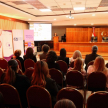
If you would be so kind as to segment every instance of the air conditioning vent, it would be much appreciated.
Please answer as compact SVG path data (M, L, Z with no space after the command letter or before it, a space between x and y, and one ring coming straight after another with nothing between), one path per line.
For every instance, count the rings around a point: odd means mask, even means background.
M22 1L8 1L15 4L16 5L28 4L26 2Z

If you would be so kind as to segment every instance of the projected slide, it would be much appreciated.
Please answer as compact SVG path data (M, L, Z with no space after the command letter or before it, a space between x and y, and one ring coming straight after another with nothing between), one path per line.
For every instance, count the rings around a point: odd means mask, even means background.
M30 24L29 28L30 30L34 30L34 41L44 41L51 40L52 30L52 24Z

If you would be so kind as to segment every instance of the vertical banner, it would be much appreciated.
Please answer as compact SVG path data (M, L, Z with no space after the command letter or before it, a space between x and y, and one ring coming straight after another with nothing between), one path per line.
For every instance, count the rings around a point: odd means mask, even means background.
M3 30L2 33L2 38L3 42L2 40L3 48L3 55L6 60L9 61L13 55L13 49L12 36L12 30Z
M93 27L93 34L95 37L95 27Z
M34 31L32 30L24 30L24 34L25 42L25 52L28 47L32 47L34 50Z
M2 47L2 30L0 28L0 58L4 57L3 56Z
M23 39L23 30L12 30L13 36L13 41L14 51L19 49L20 51L21 49L21 56L22 58L24 54L24 50Z

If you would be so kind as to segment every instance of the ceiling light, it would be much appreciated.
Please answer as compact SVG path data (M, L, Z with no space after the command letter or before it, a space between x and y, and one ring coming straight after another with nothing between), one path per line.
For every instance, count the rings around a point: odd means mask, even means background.
M70 12L70 16L67 17L70 19L74 19L74 18L71 14L71 10Z
M75 27L77 24L74 24Z
M29 19L27 20L32 20L30 19Z
M95 14L92 14L92 16L95 16Z
M56 20L55 18L54 20Z
M94 25L92 22L91 25Z
M85 10L85 7L74 7L76 8L72 8L75 10Z
M50 12L52 10L48 9L39 9L40 11L45 12Z

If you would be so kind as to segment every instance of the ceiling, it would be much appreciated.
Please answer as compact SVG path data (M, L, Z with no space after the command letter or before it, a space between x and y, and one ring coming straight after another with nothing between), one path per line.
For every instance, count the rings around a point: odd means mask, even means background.
M55 26L67 25L80 26L88 26L92 25L95 26L99 25L108 26L108 0L0 0L0 15L14 18L19 19L24 21L33 22L50 23ZM75 10L73 9L77 7L85 7L85 10ZM48 12L42 12L38 9L49 9L52 11ZM70 10L71 12L71 16L75 17L73 18L75 19L69 19L68 16L70 16Z

